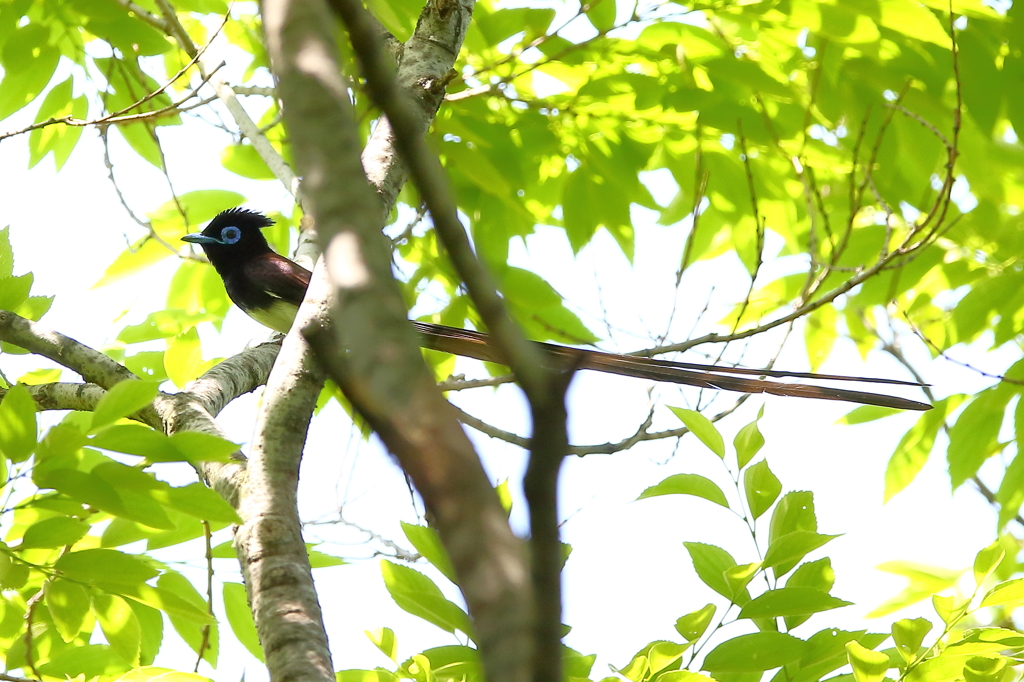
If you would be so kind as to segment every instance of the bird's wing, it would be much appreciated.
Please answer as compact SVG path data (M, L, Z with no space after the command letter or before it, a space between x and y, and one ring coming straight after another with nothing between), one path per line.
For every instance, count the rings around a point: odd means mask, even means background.
M540 343L550 356L562 360L559 364L576 369L587 369L626 376L714 389L845 401L903 409L920 410L932 409L928 404L898 397L831 387L770 381L729 375L733 373L788 376L795 374L800 377L818 380L837 380L903 384L919 386L915 383L886 379L793 373L681 363ZM487 335L479 332L414 321L414 326L421 335L423 347L482 360L504 363L499 351L490 344Z
M297 306L301 304L310 281L311 275L310 271L290 260L274 253L268 253L248 260L244 267L246 279L255 286L261 286L266 293L272 297Z

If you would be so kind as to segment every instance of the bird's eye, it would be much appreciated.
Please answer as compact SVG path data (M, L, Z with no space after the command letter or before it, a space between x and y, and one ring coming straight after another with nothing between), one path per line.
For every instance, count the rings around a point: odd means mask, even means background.
M226 244L233 244L239 241L241 236L241 232L239 228L232 226L224 228L221 233L221 241Z

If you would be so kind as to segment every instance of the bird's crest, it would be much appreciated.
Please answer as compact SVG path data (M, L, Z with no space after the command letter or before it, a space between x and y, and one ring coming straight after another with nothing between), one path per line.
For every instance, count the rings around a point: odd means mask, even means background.
M254 228L258 229L268 227L274 225L275 221L259 212L239 207L235 207L221 212L211 221L210 226L218 227L233 224L237 227L242 228Z

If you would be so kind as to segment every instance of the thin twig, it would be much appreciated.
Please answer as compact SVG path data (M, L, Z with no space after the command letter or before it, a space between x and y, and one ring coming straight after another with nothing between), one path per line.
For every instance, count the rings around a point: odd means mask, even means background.
M210 616L215 617L213 605L213 587L214 571L212 541L212 533L208 520L202 520L205 548L207 586L207 609ZM206 624L201 628L202 638L193 672L197 673L205 653L210 646L211 624Z
M44 590L42 585L37 592L27 601L24 619L26 624L24 637L26 666L37 678L41 677L36 665L35 656L33 649L33 621L36 607L42 600L44 596Z

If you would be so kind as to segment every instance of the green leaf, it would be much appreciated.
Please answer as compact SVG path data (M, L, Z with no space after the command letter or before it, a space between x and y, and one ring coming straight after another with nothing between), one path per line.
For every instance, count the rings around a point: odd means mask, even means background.
M564 306L562 296L545 280L535 273L517 267L506 267L501 270L500 289L518 319L523 325L529 336L536 340L553 340L558 342L579 345L594 343L599 340L582 322L578 317Z
M54 296L29 296L24 302L14 309L14 313L33 321L38 321L48 312L54 300Z
M169 200L152 212L147 212L147 217L155 223L164 224L171 223L176 225L175 229L180 230L185 229L178 206L181 205L188 217L188 228L194 227L214 218L217 214L226 209L236 207L246 202L246 197L236 192L227 190L195 190L183 194L174 199Z
M864 647L855 641L850 641L846 645L849 662L853 670L854 679L858 682L881 682L890 666L890 660L887 655Z
M924 618L904 619L896 621L892 624L892 637L897 651L907 663L911 662L918 654L925 636L932 628L931 622Z
M695 474L678 474L667 477L657 484L649 487L642 492L637 500L658 496L673 494L691 495L705 499L725 507L729 508L728 502L723 492L714 482L702 476Z
M565 230L574 254L578 253L594 236L600 221L590 195L591 185L588 174L581 169L569 174L565 182L562 204L564 217L563 222Z
M167 506L200 519L205 520L239 524L242 522L233 508L218 493L198 481L183 487L171 487L167 492Z
M202 322L215 320L211 316L200 313L187 313L181 310L163 310L149 314L143 322L125 327L118 335L117 340L127 344L141 343L154 340L170 338L186 332Z
M786 582L786 588L812 588L827 594L831 590L835 580L835 574L832 568L830 559L826 557L815 561L802 564L789 576ZM788 632L807 620L809 616L792 616L784 618Z
M155 240L145 237L133 243L124 251L108 266L100 279L92 287L98 288L118 281L135 274L167 258L173 257L173 253ZM124 132L125 126L118 126L118 129Z
M103 593L93 595L92 606L105 637L115 651L130 664L139 665L142 643L142 630L139 620L129 602L119 596Z
M154 381L160 383L168 379L164 370L163 351L143 351L124 357L123 364L134 374L144 380Z
M563 674L568 678L589 678L592 669L597 656L593 654L586 656L564 645L562 651ZM466 655L459 657L464 664L464 668L468 670L472 666L476 666L477 675L468 679L474 679L482 675L482 669L479 662L479 655L475 650L466 648Z
M197 331L193 328L167 341L168 345L164 355L164 368L171 381L179 388L183 388L186 384L200 376L203 368L203 360L201 344Z
M813 494L808 491L793 491L788 493L780 500L772 514L769 529L769 547L780 538L795 531L817 531L817 525L814 507ZM797 564L795 560L791 565L783 563L779 567L780 574L785 574Z
M782 488L780 481L770 470L766 461L762 460L744 471L744 491L748 506L754 518L758 518L769 509L778 497Z
M55 548L75 545L89 530L89 524L66 516L58 516L36 522L27 528L23 537L20 549L41 548Z
M925 412L901 439L889 461L885 475L885 494L884 498L886 502L912 482L923 467L932 450L939 430L945 426L946 416L960 402L949 398L935 403L933 410Z
M386 561L381 561L381 567L386 587L398 606L404 610L429 622L449 632L459 630L472 638L472 627L466 613L458 606L445 598L435 584L429 578L415 570Z
M183 618L173 613L167 614L175 630L195 653L202 651L202 656L211 666L216 667L219 650L219 629L216 623L198 623L187 617ZM200 611L208 611L209 607L205 599L187 579L176 571L167 570L157 579L157 587L181 598Z
M1004 628L995 627L972 629L961 639L948 645L943 652L949 655L991 654L1002 652L1020 652L1024 647L1024 633Z
M838 424L855 425L866 423L898 414L903 414L905 411L894 408L870 405L862 405L852 410L837 421Z
M1003 560L1006 554L998 539L991 544L976 555L973 571L976 584L979 588L985 580L993 573Z
M444 548L436 531L426 526L415 525L402 522L402 529L408 540L412 543L416 550L453 583L457 583L455 571L447 552Z
M56 627L63 641L69 643L75 639L81 632L90 609L90 601L88 593L81 585L60 579L47 580L43 585L45 602Z
M168 437L145 425L132 423L133 424L115 424L104 429L90 439L90 444L96 447L116 452L144 457L155 462L181 461L184 457L171 443Z
M933 595L932 600L933 608L946 625L951 625L963 618L970 603L970 599L959 599L953 596Z
M226 616L234 635L252 655L262 662L265 662L263 651L260 645L258 635L249 605L244 585L237 583L225 582L222 590Z
M999 505L999 528L1010 522L1019 512L1024 501L1024 458L1019 449L1006 467L996 495L996 500ZM1024 442L1024 400L1018 400L1014 415L1014 424L1015 438L1018 443Z
M311 568L321 568L348 565L348 562L339 557L315 550L311 549L309 543L307 543L307 555L309 559Z
M808 587L786 587L778 589L768 590L755 598L741 608L738 618L775 618L779 617L808 615L852 604L852 603L831 596L819 590Z
M368 630L364 632L370 640L382 653L394 662L397 662L397 640L393 632L390 628L384 627L372 631Z
M189 431L183 431L170 435L169 444L176 450L178 455L177 460L193 462L212 461L226 462L231 460L232 456L240 450L239 445L221 437L206 433Z
M756 419L740 429L734 439L734 447L736 451L738 467L741 469L747 465L763 446L765 441L758 427L758 420Z
M669 406L669 408L692 433L713 452L721 458L725 456L724 440L711 421L696 411L687 409Z
M726 571L737 566L736 562L727 551L714 545L692 542L683 542L690 556L699 579L717 593L741 605L749 601L749 595L744 588L740 594L735 595L732 587L724 576Z
M700 638L704 633L711 622L716 611L716 606L710 602L700 609L684 616L680 617L676 622L675 627L676 631L688 641L692 642Z
M689 643L679 643L667 641L654 641L646 649L646 655L652 676L656 676L665 671L678 670L681 664L682 654L690 647Z
M947 457L952 485L955 489L978 471L982 463L999 449L998 434L1003 422L1006 405L1011 396L1009 392L990 389L981 393L963 410L950 430Z
M0 454L14 462L24 462L35 449L37 444L36 405L27 388L17 385L12 387L3 395L3 399L0 403Z
M828 305L819 308L806 317L805 330L805 344L811 372L817 372L821 365L829 356L838 337L837 328L837 321L838 315L834 306Z
M115 515L134 520L153 528L172 529L174 525L159 505L144 493L129 489L116 489L114 485L100 476L101 468L97 467L90 473L69 469L56 469L48 473L44 480L37 480L40 486L53 488L73 499ZM136 472L143 477L147 476L142 472Z
M10 227L4 227L0 232L0 280L5 279L12 276L14 263L13 256L13 251L10 242Z
M274 180L275 176L251 144L239 144L226 147L221 154L221 162L224 168L231 172L243 177L256 180Z
M886 0L880 3L881 15L878 24L915 39L933 43L940 47L948 49L950 45L950 39L947 27L940 22L935 13L929 10L920 3L909 0ZM857 682L866 682L858 677Z
M141 584L157 575L158 571L136 557L113 549L101 549L97 548L68 553L63 555L55 562L54 567L70 578L75 580L92 584L134 585Z
M706 675L685 670L679 670L677 671L671 671L663 673L657 677L657 682L717 682L716 680ZM615 678L605 678L608 680L617 679Z
M58 172L66 161L84 130L82 126L71 126L60 123L33 130L29 133L29 168L33 167L50 152L54 153L55 164ZM85 118L88 112L88 101L85 96L73 97L72 87L73 79L70 77L61 83L53 87L44 99L35 118L36 123L69 117L81 120Z
M70 679L74 676L81 676L85 679L92 679L102 676L114 677L128 671L130 667L108 645L88 644L64 648L47 662L38 666L40 674L45 677L54 677L62 679Z
M755 562L753 563L734 566L727 569L722 573L733 595L737 595L744 591L746 587L762 569L762 562Z
M212 624L217 621L203 609L197 607L169 590L142 583L133 582L122 584L107 583L106 585L100 584L103 588L164 612L169 616L175 616L193 621L202 624Z
M39 23L29 23L16 29L7 38L3 51L4 78L0 83L0 120L5 119L34 100L45 88L56 69L60 55L59 49L49 45L50 27Z
M789 570L783 571L781 567L794 565L808 553L822 546L840 535L824 535L809 531L795 531L779 538L770 544L764 559L764 568L775 567L777 577L782 575Z
M830 558L826 557L815 561L802 564L791 574L786 583L786 587L810 587L828 593L834 584L835 575Z
M1005 677L1004 673L1011 660L1004 656L990 657L975 656L968 659L963 670L965 682L998 682Z
M31 272L27 274L15 277L9 277L4 279L0 279L0 309L13 311L21 306L28 300L30 291L34 281L34 276Z
M719 673L736 673L764 671L786 665L800 659L808 649L807 642L786 634L775 632L759 632L735 637L720 644L708 653L701 668L707 670L717 677Z
M615 0L589 0L584 7L585 15L592 25L599 31L606 31L614 27L616 16L616 5Z
M154 382L129 380L120 382L109 389L97 404L93 413L91 431L94 432L105 426L139 411L152 404L158 392L158 384Z
M132 600L127 601L140 625L141 640L139 661L140 665L152 665L163 641L163 629L164 623L163 616L157 610Z
M1024 603L1024 577L1019 579L1009 580L998 584L987 593L981 602L981 606L1006 606Z

